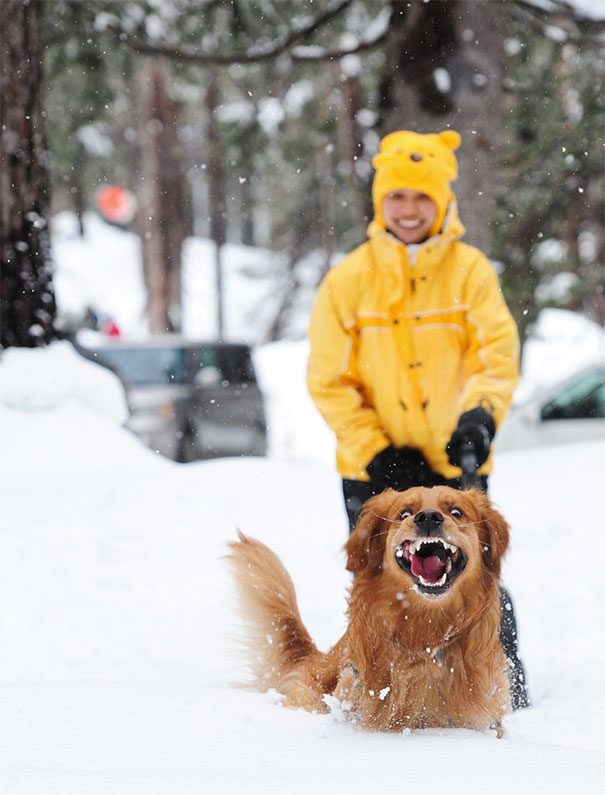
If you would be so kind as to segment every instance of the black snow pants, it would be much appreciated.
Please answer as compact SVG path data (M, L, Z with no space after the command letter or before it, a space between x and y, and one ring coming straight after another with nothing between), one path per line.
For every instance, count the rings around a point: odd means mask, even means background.
M518 641L517 628L512 599L506 589L501 584L500 589L501 622L500 627L500 637L504 652L508 662L508 673L512 708L514 710L530 706L525 674L523 663L518 655ZM362 507L363 503L372 496L383 490L370 482L343 479L343 491L350 532L354 529ZM487 477L481 477L481 487L487 492ZM460 481L451 481L448 485L457 488L461 488Z

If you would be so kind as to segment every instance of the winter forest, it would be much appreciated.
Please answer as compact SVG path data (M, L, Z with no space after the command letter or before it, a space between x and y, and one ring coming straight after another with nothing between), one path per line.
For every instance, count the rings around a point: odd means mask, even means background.
M605 0L0 0L0 791L2 795L378 795L428 789L473 795L547 792L550 795L603 791L605 633L602 619L601 494L605 466ZM501 722L397 725L393 732L362 726L349 699L322 691L319 710L288 709L284 692L274 686L250 687L254 662L242 652L242 623L226 556L239 531L270 546L292 576L301 616L319 655L334 646L351 615L349 599L360 576L348 569L349 504L344 501L340 438L353 430L360 415L331 428L310 394L312 347L324 341L309 317L322 286L348 254L365 242L375 216L372 161L384 136L399 131L460 133L459 176L453 184L466 242L484 253L498 303L488 322L508 328L507 375L490 380L507 413L496 429L492 406L474 438L473 484L487 460L490 502L506 518L511 539L500 573L492 576L494 659L512 668L501 630L509 610L515 623L530 708L507 709ZM466 556L448 544L421 556L422 541L399 549L410 555L409 575L390 562L410 591L466 581ZM426 363L440 362L430 398L450 411L446 378L457 371L451 362L476 354L447 327L454 345L427 344ZM406 364L402 377L387 374L388 357L374 356L378 382L403 391L422 362L403 359L415 346L394 327L374 326L374 339L402 340L395 360ZM465 684L466 668L444 665L446 651L421 644L418 663ZM425 434L435 456L447 456L464 415L485 411L485 402L451 418L446 436ZM263 655L282 647L276 620L256 634ZM369 681L368 697L389 709L390 683ZM123 370L110 357L123 349L139 357ZM477 541L486 570L491 564L490 542ZM347 391L360 373L338 371ZM396 455L410 448L422 458L423 445L385 448ZM463 703L475 698L474 681L463 685ZM391 601L394 611L408 609L400 591ZM344 659L357 688L358 661ZM454 292L451 311L468 312ZM393 411L408 411L402 392Z
M220 248L228 241L263 247L269 253L279 298L262 331L265 342L289 336L294 315L307 308L317 284L334 259L363 240L369 217L370 160L382 135L397 128L433 131L452 127L462 133L461 168L456 188L468 239L497 263L506 297L523 334L544 306L563 307L605 324L603 285L603 29L605 13L601 2L572 3L561 0L492 2L416 2L353 0L332 3L174 0L105 0L29 2L2 2L4 35L2 79L3 103L2 344L32 346L51 337L76 319L57 315L52 286L52 251L48 239L48 222L60 210L75 212L83 234L86 210L94 211L100 187L118 184L134 195L139 211L126 223L140 237L146 287L148 328L152 334L180 329L181 250L189 235L209 237L217 246L217 280L220 276ZM26 301L18 297L24 284L34 285ZM26 82L15 92L15 75ZM25 107L28 125L18 123ZM18 250L28 240L29 252Z

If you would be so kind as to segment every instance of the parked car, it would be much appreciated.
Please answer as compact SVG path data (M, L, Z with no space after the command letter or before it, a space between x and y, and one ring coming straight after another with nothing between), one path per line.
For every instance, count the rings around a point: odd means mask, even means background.
M513 407L498 432L496 439L496 449L501 451L605 438L605 364L586 367L556 384L538 391L522 404Z
M131 413L127 426L151 448L172 459L183 462L221 456L266 455L266 423L263 398L256 379L250 349L248 345L211 342L191 342L172 335L139 342L128 342L117 339L109 339L91 345L74 342L76 349L84 356L114 371L124 383Z

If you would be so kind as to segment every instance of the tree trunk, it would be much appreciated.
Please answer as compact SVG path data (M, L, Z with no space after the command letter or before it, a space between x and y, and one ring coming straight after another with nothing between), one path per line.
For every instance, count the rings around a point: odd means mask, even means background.
M586 297L586 314L605 328L605 234L603 220L605 216L605 203L603 197L603 185L602 178L597 177L590 180L588 186L588 198L592 211L588 221L587 228L592 234L594 241L594 250L588 272L588 280L583 273L582 275L590 285Z
M332 206L333 198L333 179L329 140L321 135L315 146L315 165L319 191L319 228L321 245L324 261L320 276L321 278L329 270L332 257L334 233L334 215Z
M149 59L143 65L141 71L141 168L143 180L140 195L141 202L139 227L142 243L144 275L148 293L148 320L150 334L179 331L181 323L181 248L185 234L186 202L186 189L178 151L178 132L179 113L177 105L168 95L166 69L160 62Z
M1 204L0 219L0 346L32 347L45 345L55 337L56 306L52 282L49 229L49 180L43 104L43 70L40 25L44 4L39 0L4 0L0 5L0 26L3 32L0 47L1 66L0 191Z
M215 246L215 272L217 303L217 336L219 340L223 340L225 331L224 314L224 295L222 265L222 249L226 241L226 201L224 168L221 156L219 132L216 119L216 112L220 99L217 79L212 75L206 93L206 115L207 121L206 136L209 192L210 236Z
M368 223L367 210L363 195L367 193L367 186L362 184L356 173L356 162L363 152L363 144L362 135L357 120L357 115L364 105L360 81L358 75L346 75L341 81L342 104L339 115L339 122L341 143L345 168L345 178L348 186L352 204L352 214L359 229L364 230Z
M423 132L433 132L451 127L462 134L462 145L459 151L460 175L454 187L459 203L461 219L467 229L466 240L489 254L491 249L492 223L495 205L495 175L500 136L502 105L502 80L504 67L503 30L505 23L503 0L449 1L392 0L392 20L386 44L386 58L381 89L381 135L401 128Z
M252 184L252 177L249 171L245 178L239 179L241 212L240 220L241 232L241 240L242 244L254 247L256 243L253 217L254 201L254 196Z
M85 201L84 199L84 175L86 163L86 151L82 142L78 141L74 166L74 170L72 175L70 191L73 204L73 209L77 219L79 236L83 238L85 233L84 224Z

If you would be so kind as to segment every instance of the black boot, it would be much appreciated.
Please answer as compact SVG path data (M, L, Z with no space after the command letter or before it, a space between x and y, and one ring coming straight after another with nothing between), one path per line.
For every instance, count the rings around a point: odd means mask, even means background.
M518 655L518 646L517 629L512 600L509 594L504 587L500 586L500 602L501 614L500 637L508 665L508 674L512 709L516 710L530 706L525 673L523 665Z

